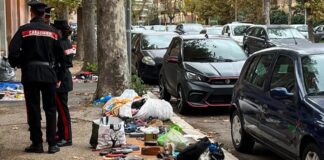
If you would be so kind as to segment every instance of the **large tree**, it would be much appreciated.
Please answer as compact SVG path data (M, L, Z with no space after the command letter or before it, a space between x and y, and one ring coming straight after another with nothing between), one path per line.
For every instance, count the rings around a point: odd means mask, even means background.
M161 3L163 4L164 8L163 7L164 13L165 14L167 15L169 19L169 23L172 24L174 19L176 16L176 14L180 12L179 6L181 2L180 0L162 0Z
M82 13L83 27L82 25L84 39L83 37L84 57L84 64L83 69L84 69L88 66L86 65L97 63L97 43L96 38L97 40L96 29L96 0L83 0L82 3ZM101 0L99 4L101 5ZM105 16L107 15L102 15Z
M198 7L201 2L200 0L184 0L184 1L183 5L184 4L183 8L185 12L190 12L191 16L191 22L194 22L195 20L196 15L195 17L195 15L197 11Z
M69 14L76 11L78 7L81 2L81 0L41 0L49 6L56 8L53 11L53 18L60 19L64 19L68 20L69 16Z
M77 57L79 60L83 60L84 58L84 42L83 29L84 23L82 13L82 7L80 6L77 10L77 22L78 26L77 33Z
M309 38L312 42L316 41L314 39L314 32L313 30L314 22L319 21L324 19L324 1L322 0L303 0L299 3L302 3L304 6L306 10L307 14L307 22L308 28Z
M120 95L123 91L125 89L129 88L130 78L130 73L128 67L126 40L125 14L124 0L101 0L97 5L97 9L98 17L97 15L98 29L98 60L99 80L97 86L96 94L95 98L110 94L116 96Z

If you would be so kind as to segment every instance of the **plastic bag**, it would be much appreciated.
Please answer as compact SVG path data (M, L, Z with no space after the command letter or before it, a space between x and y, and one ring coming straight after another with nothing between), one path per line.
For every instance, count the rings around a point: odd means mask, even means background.
M122 145L126 144L126 139L124 125L124 120L123 122L120 118L114 117L103 117L101 121L101 119L94 121L94 123L99 123L98 138L98 143L96 147L97 150L106 148L110 147L114 147L114 145Z
M11 81L15 80L15 70L12 68L11 67L7 59L3 58L0 58L0 81Z
M144 104L140 109L137 114L136 114L132 117L136 118L140 118L147 119L152 118L150 117L157 118L163 120L165 120L170 119L170 118L173 114L173 109L170 103L164 100L148 98Z
M188 141L187 140L180 132L173 128L171 128L167 133L159 137L157 141L158 141L158 144L163 146L167 143L173 143L175 145L176 149L176 150L181 151L185 149L188 145Z
M121 98L133 98L138 96L138 94L134 91L136 90L131 89L128 89L124 90L124 92L118 97Z
M130 103L127 103L120 107L119 112L119 116L123 118L132 118L132 110L131 108L132 102L128 102Z

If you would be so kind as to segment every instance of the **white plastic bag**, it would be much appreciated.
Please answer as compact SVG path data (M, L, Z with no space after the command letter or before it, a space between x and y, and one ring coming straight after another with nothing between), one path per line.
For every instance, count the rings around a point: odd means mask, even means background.
M136 90L131 89L128 89L124 90L124 92L118 97L121 98L133 98L138 96L138 94L134 91Z
M144 104L139 110L137 114L132 117L136 118L140 118L147 119L151 117L156 118L163 120L165 120L170 119L170 118L173 114L173 109L170 103L164 100L148 98Z
M132 113L131 108L132 102L128 102L130 103L127 103L120 107L119 112L119 116L123 118L132 118Z
M102 122L101 121L100 123L101 119L95 121L99 121L100 126L99 124L98 139L98 144L96 147L97 151L98 150L106 148L114 146L113 145L113 141L111 140L117 139L115 145L122 145L126 144L126 139L124 127L124 121L123 121L119 118L118 117L103 117ZM108 118L108 122L107 119L107 118Z

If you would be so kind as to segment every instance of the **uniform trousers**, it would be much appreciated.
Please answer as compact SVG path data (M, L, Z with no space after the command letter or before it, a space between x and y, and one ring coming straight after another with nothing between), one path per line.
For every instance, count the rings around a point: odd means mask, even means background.
M63 139L67 141L71 141L72 139L71 123L71 119L69 110L68 105L68 92L56 92L55 98L57 106L58 114L57 128L57 132L56 134L58 138L58 140L62 140Z
M40 97L40 93L42 95L43 108L45 112L46 122L46 137L47 141L50 146L56 145L55 137L56 129L56 111L55 98L56 85L55 83L35 82L23 82L25 98L27 110L27 117L29 126L30 134L30 139L34 145L42 144L43 140L42 141L41 120Z

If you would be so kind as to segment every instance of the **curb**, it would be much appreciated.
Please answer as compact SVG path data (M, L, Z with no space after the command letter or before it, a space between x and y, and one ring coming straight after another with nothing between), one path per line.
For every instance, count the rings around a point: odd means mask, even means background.
M173 115L170 120L171 120L171 122L176 124L180 126L185 134L190 135L198 139L198 138L202 138L207 136L205 135L193 127L177 115L175 114L173 114ZM223 149L225 156L225 160L238 160L238 158L237 158L229 152L227 150ZM158 98L151 92L147 92L148 96L152 98Z

